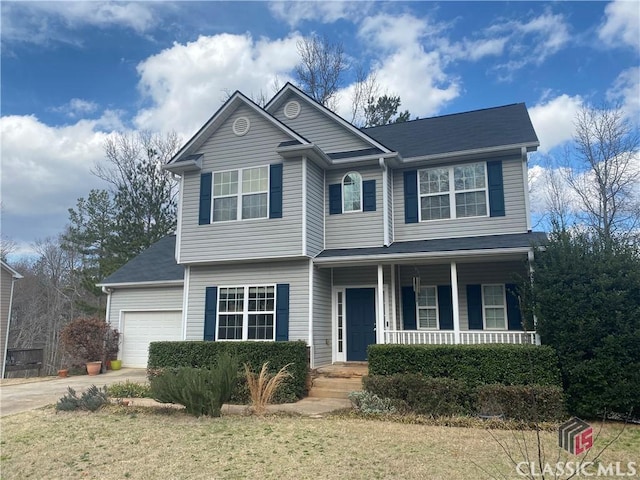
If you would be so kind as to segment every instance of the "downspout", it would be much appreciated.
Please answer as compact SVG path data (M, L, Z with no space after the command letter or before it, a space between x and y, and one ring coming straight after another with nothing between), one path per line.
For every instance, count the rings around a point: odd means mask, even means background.
M528 178L528 160L526 147L521 147L522 165L523 176L524 192L525 208L526 218L526 223L527 231L532 231L532 225L530 205L529 189Z
M11 318L14 287L15 283L18 278L12 276L12 281L11 285L9 307L8 314L7 325L4 348L2 364L2 374L0 378L4 378L5 374L6 359L7 355L9 335Z
M102 286L102 292L106 294L107 294L106 314L105 315L106 320L111 326L110 312L111 314L111 294L113 290L112 289L105 286ZM118 330L120 330L119 326L118 324Z
M389 246L390 243L389 238L389 223L388 200L388 169L384 157L379 157L379 164L382 171L383 210L383 246Z

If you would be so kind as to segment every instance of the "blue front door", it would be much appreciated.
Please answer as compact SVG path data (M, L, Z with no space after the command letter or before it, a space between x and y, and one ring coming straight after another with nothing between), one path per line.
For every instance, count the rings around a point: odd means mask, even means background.
M375 288L351 288L346 290L346 316L347 338L347 361L367 361L367 349L368 345L376 343L375 322L376 324L375 299Z

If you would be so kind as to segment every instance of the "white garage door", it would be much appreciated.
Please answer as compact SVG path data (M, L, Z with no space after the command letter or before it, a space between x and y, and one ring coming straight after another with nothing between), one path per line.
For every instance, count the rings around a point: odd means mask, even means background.
M182 339L182 311L152 311L150 312L123 312L121 329L122 333L121 356L123 366L128 367L147 368L149 344L154 341L177 341Z

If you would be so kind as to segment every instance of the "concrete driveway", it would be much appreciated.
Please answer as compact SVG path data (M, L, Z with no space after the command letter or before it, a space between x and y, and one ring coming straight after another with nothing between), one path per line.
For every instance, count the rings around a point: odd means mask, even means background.
M116 371L111 370L106 373L95 376L82 375L65 378L56 378L51 380L26 383L3 385L0 389L0 416L5 416L23 412L56 403L60 398L66 394L69 386L80 393L92 385L99 387L129 380L133 382L142 383L147 382L146 369L124 368Z

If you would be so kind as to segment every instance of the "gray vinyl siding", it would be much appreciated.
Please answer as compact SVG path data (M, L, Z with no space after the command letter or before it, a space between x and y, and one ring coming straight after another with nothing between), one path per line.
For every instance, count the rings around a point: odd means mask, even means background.
M523 233L527 231L527 213L525 199L522 159L519 157L515 159L502 159L505 203L506 216L500 217L478 217L440 220L406 224L404 214L404 173L407 169L395 171L393 187L394 195L394 223L395 241L408 241L425 239L448 238L515 233Z
M113 327L120 328L120 319L122 311L157 311L161 310L182 311L183 307L183 286L159 287L123 288L114 290L111 294L110 305L110 313L108 321Z
M0 267L1 276L0 289L0 355L2 355L2 370L4 370L5 355L7 346L5 342L6 342L7 329L10 327L9 322L11 298L13 277L11 273L5 270L4 267Z
M302 168L300 159L284 161L275 151L280 142L290 140L284 133L243 105L207 140L198 153L204 154L202 169L203 173L269 165L273 163L283 163L283 219L256 219L214 223L207 225L198 225L200 173L189 173L184 176L179 257L180 263L202 262L302 255L302 244L301 203L302 198L301 181ZM232 124L240 115L249 117L251 124L249 132L241 137L233 135Z
M299 340L308 341L309 333L308 329L309 307L309 260L296 260L247 264L204 266L194 266L190 267L186 340L202 340L204 333L204 321L205 293L206 287L257 285L285 283L290 284L289 327L289 340Z
M499 284L516 283L516 275L526 276L526 270L523 262L465 263L457 263L460 322L460 330L468 330L468 319L466 286L474 284ZM414 267L400 266L400 286L411 286L413 276L418 273L422 286L441 285L450 285L450 264L440 265L421 265Z
M307 205L307 215L306 219L307 229L307 255L314 257L320 253L324 248L324 170L312 162L307 161L307 193L306 197Z
M367 168L330 171L326 171L325 204L325 249L376 247L383 246L384 239L383 222L382 173L378 167L365 167ZM376 180L376 211L362 212L351 212L329 215L329 184L341 184L344 175L350 171L357 171L362 176L362 180Z
M287 98L282 101L276 111L272 112L273 116L288 126L297 133L317 145L326 153L349 151L371 148L371 145L327 115L294 94L290 94ZM300 114L294 119L288 119L284 114L284 108L289 100L295 100L299 102L301 107Z
M372 266L342 267L332 269L333 286L337 287L344 286L352 287L365 286L377 286L378 277L377 276L377 266ZM383 284L390 284L390 270L391 266L385 265L383 268Z
M330 364L332 363L332 315L331 308L332 304L331 293L331 274L330 269L320 269L313 267L313 346L314 367Z

